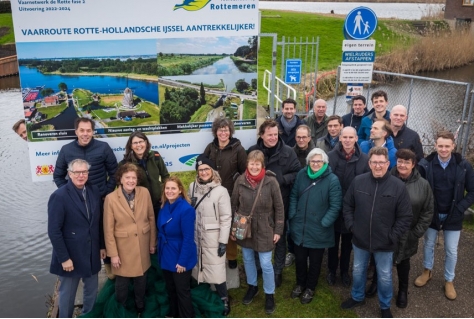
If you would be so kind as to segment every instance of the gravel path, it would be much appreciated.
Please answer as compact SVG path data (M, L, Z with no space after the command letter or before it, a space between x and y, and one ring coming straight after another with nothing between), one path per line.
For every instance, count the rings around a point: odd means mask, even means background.
M445 317L449 318L464 317L474 317L474 233L466 231L462 231L458 249L458 259L456 269L456 278L453 283L457 293L457 299L453 301L448 300L444 294L444 252L442 232L440 232L440 244L435 250L435 265L432 278L425 287L419 288L413 285L414 280L423 270L422 260L423 258L422 248L423 240L420 240L418 254L411 258L410 282L408 300L408 307L404 309L396 307L395 302L398 290L398 280L395 267L393 268L394 286L394 295L391 309L394 317L407 318L434 318ZM359 317L380 317L379 305L377 296L370 298L366 298L366 305L354 309ZM341 295L341 300L344 300L350 296L350 288L344 288L338 275L336 285L332 288Z

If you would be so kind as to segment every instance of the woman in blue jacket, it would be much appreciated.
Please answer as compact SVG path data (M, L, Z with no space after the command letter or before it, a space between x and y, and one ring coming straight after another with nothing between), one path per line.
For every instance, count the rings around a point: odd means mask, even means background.
M170 310L166 317L175 317L188 318L195 317L191 296L190 282L192 270L197 262L197 250L194 238L195 210L189 203L189 199L179 178L175 176L171 176L166 180L162 196L162 207L159 214L157 223L158 233L158 258L164 277L168 294Z
M291 294L292 299L300 297L301 304L306 304L312 301L318 281L324 250L335 245L334 229L333 225L339 215L342 199L342 192L339 180L328 165L328 157L322 149L314 148L308 155L306 160L307 166L298 172L290 197L289 212L290 233L295 245L296 284ZM307 263L309 257L309 268Z

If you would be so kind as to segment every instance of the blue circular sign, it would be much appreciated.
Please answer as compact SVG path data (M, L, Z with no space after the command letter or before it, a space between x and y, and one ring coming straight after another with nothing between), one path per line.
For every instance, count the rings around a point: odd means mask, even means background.
M356 8L349 12L346 18L344 25L344 35L350 39L357 40L363 40L367 39L375 32L377 25L377 18L375 12L369 8L361 6Z

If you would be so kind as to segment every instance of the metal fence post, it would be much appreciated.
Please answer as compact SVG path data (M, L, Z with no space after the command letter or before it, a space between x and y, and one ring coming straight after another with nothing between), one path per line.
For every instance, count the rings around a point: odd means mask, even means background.
M469 140L470 130L471 126L473 109L474 103L474 90L472 91L471 92L471 100L470 104L468 117L466 130L463 143L462 154L463 158L466 154L467 148L467 144Z

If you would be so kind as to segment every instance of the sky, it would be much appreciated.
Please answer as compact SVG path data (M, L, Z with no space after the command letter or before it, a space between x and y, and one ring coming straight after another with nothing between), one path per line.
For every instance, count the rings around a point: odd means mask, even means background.
M243 37L212 37L190 38L182 38L160 39L157 40L157 52L160 52L168 54L172 53L177 54L223 54L221 53L231 54L235 53L236 49L244 45L248 45L249 36Z
M83 57L112 56L150 55L156 55L156 39L140 39L138 40L82 41L48 42L17 43L17 53L19 59L29 59L34 58L39 59Z

